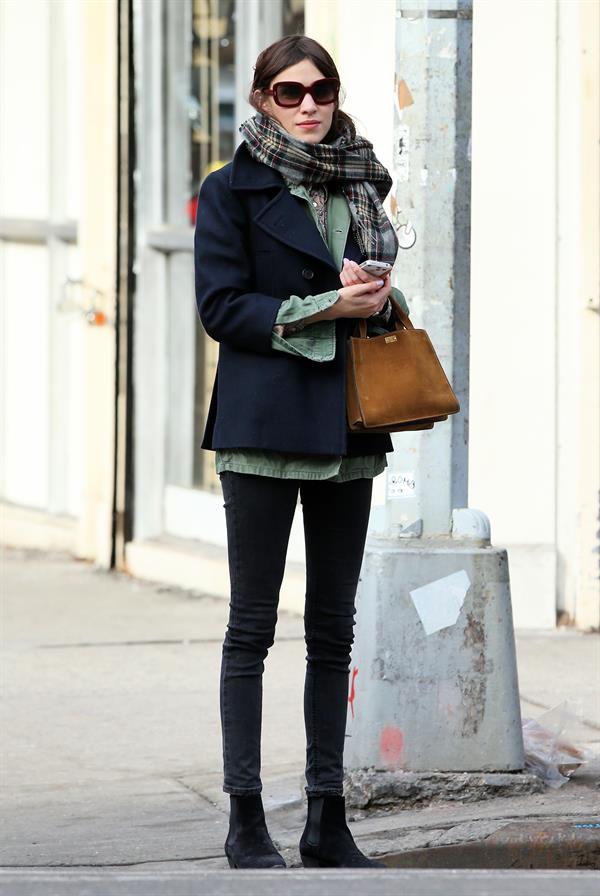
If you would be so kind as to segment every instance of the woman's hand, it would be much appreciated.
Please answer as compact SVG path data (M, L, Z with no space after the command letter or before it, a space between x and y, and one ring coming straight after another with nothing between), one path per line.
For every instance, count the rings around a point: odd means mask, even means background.
M391 290L390 274L380 277L372 275L363 270L356 262L345 259L340 276L343 288L339 290L339 299L327 309L304 319L304 324L345 317L352 318L367 318L382 311L388 300Z
M384 308L391 291L390 276L389 274L382 278L373 278L368 274L369 282L361 282L339 289L339 299L324 313L329 319L342 318L366 318L378 313Z
M340 273L340 280L343 287L351 286L356 284L373 282L381 279L381 275L377 275L371 274L361 268L357 262L344 258L343 261L343 267Z

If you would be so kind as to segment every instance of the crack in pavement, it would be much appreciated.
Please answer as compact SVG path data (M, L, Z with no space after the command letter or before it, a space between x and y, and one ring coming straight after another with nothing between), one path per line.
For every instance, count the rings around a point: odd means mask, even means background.
M87 863L75 864L63 863L59 863L47 865L41 864L4 864L0 865L0 870L9 869L49 869L108 868L134 867L138 865L144 865L163 864L167 862L201 862L213 859L226 859L225 852L214 855L199 857L183 857L171 859L167 858L152 860L138 860L133 862Z
M228 812L225 811L209 798L201 792L181 779L177 778L172 778L174 781L187 791L190 792L199 797L223 815L228 816Z
M18 643L0 645L0 649L6 650L41 649L58 649L106 647L141 646L180 645L185 646L195 644L209 644L214 643L223 644L223 636L212 638L132 640L86 642L37 644L29 645L24 643L21 647ZM278 636L277 642L298 641L303 641L305 636Z

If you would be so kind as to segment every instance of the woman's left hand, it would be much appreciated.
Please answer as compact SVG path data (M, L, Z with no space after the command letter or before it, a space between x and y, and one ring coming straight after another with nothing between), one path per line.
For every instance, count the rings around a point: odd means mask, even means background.
M343 287L355 285L359 283L367 283L381 279L381 275L376 275L370 274L364 270L355 262L348 259L344 258L343 263L343 267L340 273L340 280Z

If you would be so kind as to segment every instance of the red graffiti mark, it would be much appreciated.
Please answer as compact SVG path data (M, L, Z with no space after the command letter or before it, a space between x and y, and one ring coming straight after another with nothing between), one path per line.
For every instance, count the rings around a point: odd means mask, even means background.
M392 766L399 766L401 761L403 751L404 741L403 733L394 726L388 725L383 728L380 738L380 752L383 759L386 763Z
M348 701L350 704L352 716L352 719L354 719L354 702L356 694L355 689L355 680L358 673L358 667L353 667L352 673L350 694L348 698Z

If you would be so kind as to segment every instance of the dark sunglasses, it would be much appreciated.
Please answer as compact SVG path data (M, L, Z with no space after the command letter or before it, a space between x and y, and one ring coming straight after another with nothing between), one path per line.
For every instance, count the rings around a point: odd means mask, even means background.
M323 105L334 103L338 98L340 83L337 78L324 78L316 81L308 87L298 82L288 81L277 82L272 89L266 89L262 91L265 95L272 96L277 105L290 108L299 106L308 92L316 104Z

